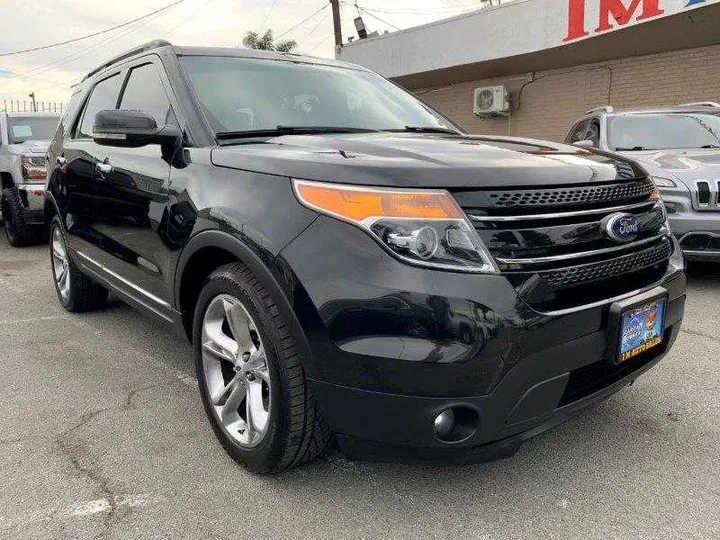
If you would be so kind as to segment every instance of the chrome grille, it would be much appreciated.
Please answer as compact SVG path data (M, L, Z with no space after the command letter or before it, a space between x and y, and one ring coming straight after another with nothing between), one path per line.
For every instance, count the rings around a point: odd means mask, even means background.
M502 272L513 276L516 283L534 276L555 289L574 288L589 283L612 279L651 267L656 272L661 264L667 264L674 248L666 228L666 215L655 195L654 183L649 179L639 179L620 183L603 184L576 188L555 188L506 192L493 191L462 192L455 195ZM617 213L633 214L640 224L637 238L625 244L612 240L605 228L606 218Z
M697 180L695 183L695 188L692 194L693 204L696 210L701 211L720 211L720 181Z
M698 195L698 201L701 206L709 206L711 203L711 199L712 193L710 189L710 184L706 181L697 181Z

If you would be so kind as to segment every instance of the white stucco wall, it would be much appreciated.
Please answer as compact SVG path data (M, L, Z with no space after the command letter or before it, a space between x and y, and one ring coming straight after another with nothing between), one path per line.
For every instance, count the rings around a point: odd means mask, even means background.
M396 77L508 57L556 47L651 20L705 7L720 0L516 0L502 5L390 34L346 44L338 55L339 59L363 65L388 77ZM625 8L636 7L629 21L623 26L611 16L609 20L613 28L599 31L601 7L618 6L620 1ZM589 35L581 37L573 36L568 41L571 6L575 15L584 14L584 27ZM653 16L642 20L643 9Z

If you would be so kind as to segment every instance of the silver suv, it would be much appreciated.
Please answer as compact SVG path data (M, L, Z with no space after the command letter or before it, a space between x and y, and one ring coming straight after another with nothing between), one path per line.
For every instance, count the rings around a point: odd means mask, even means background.
M700 102L665 108L617 111L609 106L591 110L571 128L565 141L580 147L594 148L620 153L639 162L654 178L666 205L672 230L679 240L687 259L720 262L720 104L712 102Z
M5 232L10 244L17 247L31 243L42 238L44 231L44 201L46 178L46 154L49 142L53 135L59 121L59 115L51 113L24 113L0 112L0 205L1 217L5 224Z

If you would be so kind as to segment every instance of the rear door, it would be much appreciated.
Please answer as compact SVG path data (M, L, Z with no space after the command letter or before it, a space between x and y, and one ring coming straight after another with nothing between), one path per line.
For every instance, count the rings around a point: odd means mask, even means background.
M53 191L61 213L69 232L69 241L72 247L81 257L97 261L102 259L102 237L96 229L99 213L98 193L95 184L95 175L99 146L92 139L92 132L95 115L99 110L114 109L117 103L122 83L121 72L116 72L96 83L88 93L83 110L78 119L65 138L59 156L65 165L61 180L61 189Z
M139 148L125 148L98 146L96 152L97 162L95 184L99 212L96 221L96 229L102 237L103 263L112 279L143 303L164 316L170 308L171 296L168 285L173 280L165 278L171 270L169 261L171 246L158 231L164 218L178 198L171 192L169 180L172 156L164 156L160 145L152 144ZM120 109L141 110L153 116L158 126L178 123L170 97L172 92L163 67L157 57L150 55L128 67L125 83L118 103Z

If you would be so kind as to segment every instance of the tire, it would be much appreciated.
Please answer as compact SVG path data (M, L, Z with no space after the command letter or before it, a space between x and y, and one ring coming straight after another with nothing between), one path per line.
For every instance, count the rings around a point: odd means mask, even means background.
M108 296L108 290L94 282L89 278L81 273L73 261L67 246L66 237L59 217L55 216L51 223L49 233L49 247L53 280L58 298L63 308L69 312L78 313L99 309L104 306Z
M5 234L11 246L16 247L21 247L40 242L42 238L42 228L36 225L26 224L24 217L24 210L17 191L15 188L6 188L2 193L2 211L4 223Z
M255 473L277 473L314 459L327 448L332 435L319 417L315 401L309 389L298 347L282 315L266 290L249 269L241 263L233 263L222 267L209 276L201 291L194 315L193 344L197 375L202 401L214 432L229 456ZM242 394L241 386L245 387L243 399L234 396ZM235 346L228 346L227 337Z

